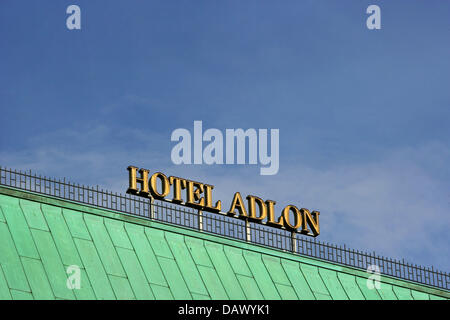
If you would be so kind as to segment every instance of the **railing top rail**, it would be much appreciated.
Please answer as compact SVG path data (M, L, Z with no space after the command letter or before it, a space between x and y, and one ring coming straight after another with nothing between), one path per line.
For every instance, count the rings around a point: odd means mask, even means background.
M378 271L382 274L430 286L446 290L450 289L450 274L435 270L434 267L428 268L407 263L404 259L400 261L370 253L360 251L319 241L315 238L311 239L282 229L274 229L267 226L208 212L203 212L168 201L163 201L103 190L99 186L93 187L73 183L64 179L55 179L35 174L30 171L22 171L0 167L0 185L11 187L108 209L124 213L136 215L148 219L160 221L249 242L323 260L372 272Z

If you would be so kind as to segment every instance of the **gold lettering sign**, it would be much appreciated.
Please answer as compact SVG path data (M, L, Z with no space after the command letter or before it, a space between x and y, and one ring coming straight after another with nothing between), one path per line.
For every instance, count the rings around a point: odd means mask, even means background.
M222 212L222 202L219 200L213 205L212 191L215 186L207 184L173 176L168 177L160 172L150 173L150 170L130 166L126 169L129 171L129 187L126 192L143 197L158 199L184 205L201 210L222 214L258 223L277 228L285 229L292 232L299 232L303 234L316 237L320 234L319 221L320 211L310 211L304 208L299 209L294 205L288 205L281 212L278 218L275 215L275 207L276 202L272 200L264 200L256 196L250 195L246 196L247 205L239 192L236 192L233 197L230 208L227 212ZM172 190L172 199L166 199ZM185 190L183 198L183 190Z

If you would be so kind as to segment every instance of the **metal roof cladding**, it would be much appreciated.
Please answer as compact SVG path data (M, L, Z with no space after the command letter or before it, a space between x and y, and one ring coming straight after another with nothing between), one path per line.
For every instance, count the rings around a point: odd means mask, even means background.
M214 299L450 299L450 294L447 290L381 275L380 289L369 289L366 283L369 274L363 270L223 237L146 219L139 217L8 187L0 186L0 299ZM69 289L67 268L80 267L80 289Z

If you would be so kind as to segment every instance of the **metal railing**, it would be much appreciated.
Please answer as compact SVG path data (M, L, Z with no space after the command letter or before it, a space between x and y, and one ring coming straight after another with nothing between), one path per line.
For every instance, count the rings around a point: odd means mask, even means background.
M292 233L283 229L274 229L263 224L259 224L223 215L203 211L172 203L168 200L161 201L132 195L115 193L95 187L86 186L69 182L65 179L56 179L34 174L30 171L24 172L0 167L0 185L11 187L94 206L141 217L148 219L181 226L201 231L270 247L347 266L366 270L372 265L376 265L382 274L439 288L449 290L450 280L450 274L430 268L410 264L406 262L388 258L371 253L350 249L345 246L338 246L305 237L297 233Z

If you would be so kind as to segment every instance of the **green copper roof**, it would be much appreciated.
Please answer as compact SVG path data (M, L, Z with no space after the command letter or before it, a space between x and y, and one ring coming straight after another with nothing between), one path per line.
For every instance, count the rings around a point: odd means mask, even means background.
M120 213L0 186L0 299L449 299L450 292L402 280L381 276L380 289L369 290L366 284L369 274L360 270L243 242L148 220ZM74 265L80 267L81 289L69 289L67 285L67 268Z

